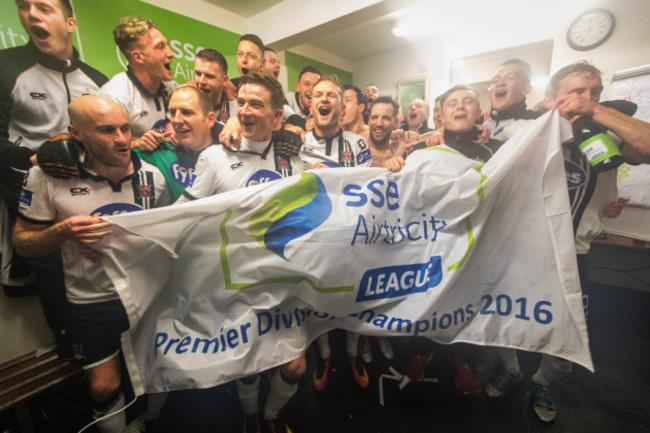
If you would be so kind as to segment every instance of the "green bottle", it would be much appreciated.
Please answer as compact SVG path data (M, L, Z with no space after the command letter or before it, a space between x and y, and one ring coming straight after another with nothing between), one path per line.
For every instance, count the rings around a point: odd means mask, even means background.
M583 116L575 115L571 120L575 142L590 164L595 172L600 173L616 168L625 161L621 154L619 149L603 127L592 120Z

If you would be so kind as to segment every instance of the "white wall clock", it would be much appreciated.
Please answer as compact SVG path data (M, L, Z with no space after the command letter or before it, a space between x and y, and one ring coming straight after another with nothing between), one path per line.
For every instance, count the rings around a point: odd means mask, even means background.
M614 16L609 10L603 9L593 9L582 14L572 22L567 32L567 42L571 48L581 51L591 50L603 44L612 34L615 26L615 20Z

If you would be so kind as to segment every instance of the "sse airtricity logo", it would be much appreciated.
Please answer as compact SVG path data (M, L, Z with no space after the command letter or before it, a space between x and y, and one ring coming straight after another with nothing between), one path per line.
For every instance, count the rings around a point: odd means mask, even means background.
M332 209L332 204L328 196L324 185L319 177L312 173L301 173L301 177L298 182L273 196L252 216L249 222L249 232L261 246L271 251L287 261L283 250L289 242L306 234L320 226L330 216Z

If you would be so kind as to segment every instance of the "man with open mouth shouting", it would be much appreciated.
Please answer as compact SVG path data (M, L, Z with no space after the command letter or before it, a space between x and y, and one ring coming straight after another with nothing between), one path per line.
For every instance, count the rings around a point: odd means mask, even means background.
M295 85L296 92L286 92L285 96L291 109L297 114L306 119L310 118L311 112L312 98L313 88L315 84L320 78L322 74L318 69L312 66L306 66L301 71L299 75L298 81Z
M264 53L265 49L263 42L256 34L246 34L241 36L238 44L237 55L237 66L240 76L231 80L236 90L241 79L241 78L252 73L262 73L265 66L265 57Z
M229 80L227 75L228 71L228 65L224 56L219 52L213 49L203 49L197 53L194 66L194 79L188 83L194 85L203 91L211 101L215 112L216 118L218 122L224 123L231 117L236 116L236 104L234 100L230 101L225 87Z
M163 138L161 133L152 130L156 123L167 118L169 95L177 85L172 79L171 63L175 56L168 45L167 40L152 20L141 17L122 17L114 31L114 38L117 45L128 61L128 70L117 74L101 88L100 95L115 101L125 110L128 116L133 136L132 147L153 150ZM146 133L147 137L141 139Z
M240 38L237 53L237 67L241 76L230 80L237 91L242 78L253 73L263 74L267 74L271 76L277 81L277 76L279 73L279 63L277 63L277 56L275 56L276 64L278 65L277 74L273 71L270 73L266 71L266 61L265 52L271 52L266 50L262 41L257 35L251 34L245 34ZM297 133L302 137L305 132L305 122L302 114L297 115L293 107L283 97L283 105L282 118L276 121L273 126L274 130L281 129L283 125L289 124L288 128ZM243 135L242 130L242 126L236 116L227 121L222 131L219 136L219 142L223 143L227 146L233 146L237 148Z
M429 106L427 102L421 99L415 99L408 105L406 118L401 128L407 131L415 131L420 135L433 130L428 126Z
M263 72L269 75L271 75L277 80L279 80L279 75L281 67L280 61L277 56L277 52L273 49L269 47L265 47L264 51L265 65L263 69Z
M518 128L525 126L526 122L517 122L521 120L528 120L537 118L541 114L527 109L525 96L532 91L531 82L531 68L526 62L520 59L511 59L501 64L492 78L488 95L491 106L489 116L483 124L492 131L490 137L501 141L505 141L514 135Z
M11 235L10 227L17 216L18 199L25 173L31 166L30 158L44 141L55 135L66 132L69 119L66 106L75 98L84 94L96 94L107 79L103 74L80 61L78 53L72 44L72 35L77 25L69 0L16 0L20 22L29 36L29 42L25 45L0 51L0 187L2 194L0 201L2 227L8 228L2 231L2 277L1 282L6 293L22 293L33 280L30 269L36 273L36 288L41 298L48 324L54 333L60 348L64 345L66 300L62 274L57 263L61 261L58 253L34 260L28 269L25 260L15 255L9 239Z
M313 88L311 107L310 111L314 122L314 129L305 135L305 142L301 151L301 158L305 163L306 168L318 163L328 166L350 167L357 166L370 166L371 160L369 147L362 136L342 129L340 125L340 118L344 109L343 100L343 90L337 77L333 75L326 75L319 79Z

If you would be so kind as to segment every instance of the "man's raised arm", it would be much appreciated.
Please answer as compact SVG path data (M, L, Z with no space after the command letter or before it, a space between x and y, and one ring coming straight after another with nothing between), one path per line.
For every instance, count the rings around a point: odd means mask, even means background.
M602 125L613 132L621 138L624 143L620 150L627 162L640 163L646 164L650 162L650 124L629 116L616 110L602 105L582 96L575 94L571 94L558 100L556 106L561 115L565 117L578 114L589 116L596 122Z

